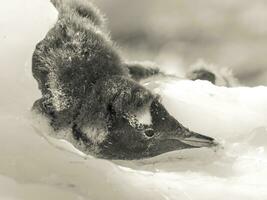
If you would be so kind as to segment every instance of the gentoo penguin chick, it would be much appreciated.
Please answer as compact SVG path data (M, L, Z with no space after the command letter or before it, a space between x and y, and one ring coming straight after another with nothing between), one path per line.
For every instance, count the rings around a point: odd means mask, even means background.
M231 70L227 68L216 69L216 67L212 65L208 64L201 60L197 62L197 63L190 67L189 71L187 72L186 77L187 78L191 80L205 80L210 82L218 86L224 86L229 87L238 86L238 81L234 76Z
M42 93L42 98L34 103L33 109L44 115L48 118L55 132L63 130L70 129L69 135L61 136L71 142L75 147L84 152L100 158L111 159L140 159L154 156L171 151L187 148L208 147L216 145L214 139L188 130L168 113L160 102L160 98L142 86L133 79L109 37L99 11L85 0L52 0L59 13L59 17L57 22L42 41L38 43L34 52L32 62L32 71Z

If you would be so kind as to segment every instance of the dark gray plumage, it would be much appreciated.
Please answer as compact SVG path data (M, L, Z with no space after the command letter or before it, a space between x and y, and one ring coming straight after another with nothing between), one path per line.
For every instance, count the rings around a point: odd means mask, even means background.
M139 159L158 155L166 152L180 149L214 145L214 139L190 131L184 127L168 113L160 102L158 97L133 80L129 72L132 68L123 62L106 31L103 19L98 10L85 0L63 0L52 0L59 13L59 17L57 22L42 41L38 43L34 52L32 62L32 71L42 93L42 98L36 101L33 108L47 116L50 120L52 126L56 131L68 128L72 129L71 142L79 149L100 158L115 159ZM151 123L143 123L138 116L148 114L151 119Z
M216 75L210 71L206 69L202 68L204 69L197 69L192 71L188 74L188 78L191 80L205 80L210 82L214 84L215 84L216 80Z
M239 84L237 79L229 68L222 67L222 68L217 67L200 60L189 69L185 77L191 80L203 80L208 81L215 85L219 86L232 87L238 86Z
M152 76L163 74L158 68L151 63L137 62L133 62L129 63L125 63L125 67L128 68L130 74L132 79L136 80L137 81L141 81L139 80L145 79Z

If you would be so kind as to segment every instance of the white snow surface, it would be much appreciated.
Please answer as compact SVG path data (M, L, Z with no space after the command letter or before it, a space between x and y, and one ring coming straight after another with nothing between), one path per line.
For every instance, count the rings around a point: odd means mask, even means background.
M96 159L83 154L64 141L51 138L46 133L51 131L45 119L36 120L37 117L30 112L31 105L40 95L36 84L31 75L31 55L37 42L41 40L56 20L57 13L48 0L9 0L4 2L0 8L0 60L1 64L0 83L1 90L0 107L0 199L9 200L76 199L105 200L110 199L123 200L127 199L180 200L233 200L244 200L267 199L267 87L247 88L243 87L231 88L217 87L205 81L191 81L169 78L157 77L143 83L147 87L161 95L163 103L171 114L190 129L216 138L222 144L216 149L209 149L205 148L173 152L149 159L138 161L120 161L114 162Z

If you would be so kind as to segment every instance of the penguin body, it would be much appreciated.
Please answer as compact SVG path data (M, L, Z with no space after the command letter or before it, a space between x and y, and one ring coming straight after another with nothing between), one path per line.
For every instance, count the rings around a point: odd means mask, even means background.
M53 28L49 31L44 39L38 43L34 52L32 62L32 71L42 93L42 98L34 103L33 109L49 118L51 126L57 131L71 129L71 135L67 137L75 147L84 152L100 158L111 159L124 159L128 160L145 158L180 149L215 145L214 139L190 131L181 124L169 114L161 103L159 97L142 86L134 80L129 72L130 67L125 64L117 51L106 30L103 19L98 10L85 0L52 0L59 13L58 20Z

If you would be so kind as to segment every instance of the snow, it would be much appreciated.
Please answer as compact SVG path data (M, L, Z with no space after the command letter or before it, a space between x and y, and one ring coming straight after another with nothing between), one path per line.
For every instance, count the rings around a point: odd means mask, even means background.
M24 200L39 199L93 199L137 199L169 200L184 199L192 200L235 199L250 200L267 198L267 139L267 88L262 86L253 88L244 87L232 88L218 87L204 81L190 81L171 78L157 77L143 83L147 87L162 96L162 101L170 113L186 126L193 130L215 138L222 144L216 149L209 149L205 148L173 152L149 159L137 161L118 161L114 162L97 159L84 155L67 142L50 137L48 133L52 131L45 120L31 113L30 108L32 104L40 95L31 74L31 57L35 44L42 39L49 28L55 22L57 15L50 3L45 0L10 0L5 2L5 6L0 7L0 43L1 66L0 83L1 90L0 109L0 122L1 126L0 141L0 199Z

